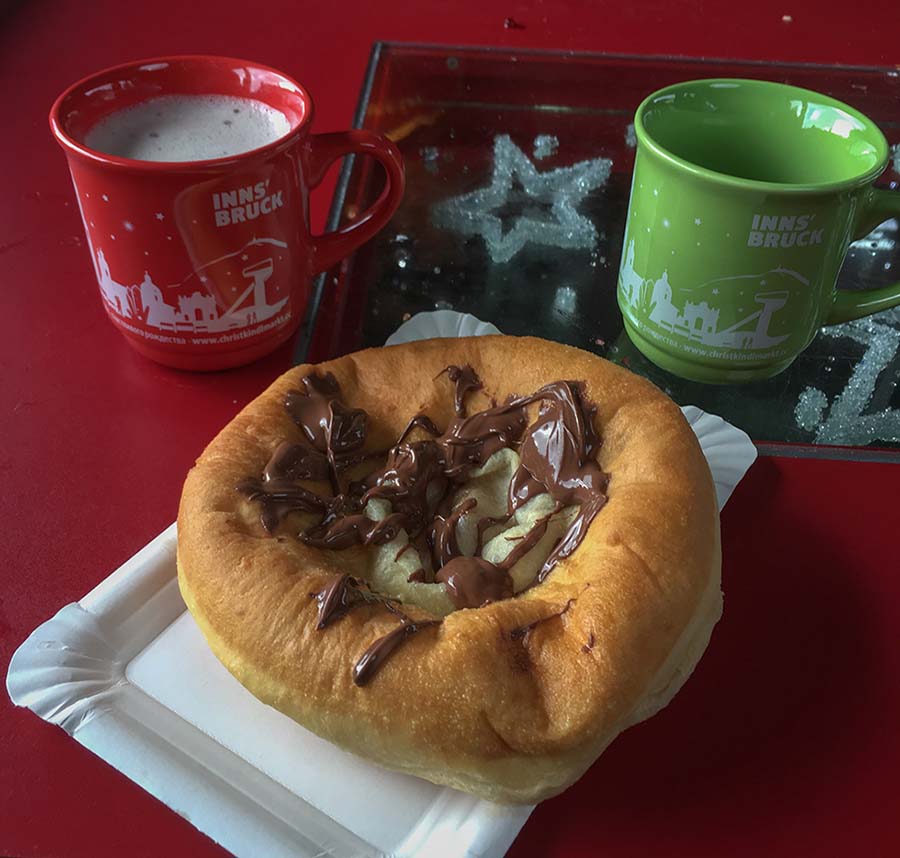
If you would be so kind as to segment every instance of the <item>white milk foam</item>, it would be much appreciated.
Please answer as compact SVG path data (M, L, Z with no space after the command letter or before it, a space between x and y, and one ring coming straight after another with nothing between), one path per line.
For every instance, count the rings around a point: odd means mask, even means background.
M99 122L85 135L84 144L90 148L108 154L131 159L161 162L188 162L234 156L263 146L285 135L291 128L287 116L259 100L221 95L171 95L158 97L114 113Z

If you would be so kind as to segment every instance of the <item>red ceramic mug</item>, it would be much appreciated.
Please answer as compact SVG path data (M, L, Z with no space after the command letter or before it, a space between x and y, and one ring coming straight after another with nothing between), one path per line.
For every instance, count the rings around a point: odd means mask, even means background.
M404 175L400 153L388 139L363 131L311 134L313 102L304 88L275 69L242 60L209 56L174 56L136 62L101 71L71 86L55 101L50 114L51 129L66 154L106 312L133 347L155 361L182 369L217 370L244 364L263 356L288 339L299 325L308 300L312 276L332 266L382 229L396 209L403 195ZM258 100L284 114L290 130L271 143L231 157L185 162L131 160L93 150L83 143L91 128L111 114L161 95L224 95ZM320 183L332 162L347 154L369 154L383 164L388 180L378 200L349 226L320 236L310 234L308 193Z

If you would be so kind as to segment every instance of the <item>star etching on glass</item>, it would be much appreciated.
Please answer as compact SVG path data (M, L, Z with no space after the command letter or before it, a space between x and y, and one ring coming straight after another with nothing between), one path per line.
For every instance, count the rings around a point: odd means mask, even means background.
M525 153L505 134L494 138L494 159L490 183L486 186L439 203L432 212L435 226L453 230L467 236L482 236L493 263L507 263L529 243L568 249L579 248L591 249L597 245L597 231L590 219L578 211L578 207L589 193L603 186L609 177L613 161L607 158L586 159L571 166L539 172Z

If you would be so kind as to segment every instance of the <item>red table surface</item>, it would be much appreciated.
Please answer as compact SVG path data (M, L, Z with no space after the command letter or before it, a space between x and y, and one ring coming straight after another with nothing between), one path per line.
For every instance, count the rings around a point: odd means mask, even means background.
M273 65L304 81L316 99L318 131L347 127L374 39L641 53L890 65L900 62L896 41L900 19L894 0L878 0L857 8L807 0L759 0L755 3L655 2L502 2L412 4L389 0L317 5L296 0L130 3L61 1L4 4L0 13L3 197L0 207L0 476L0 522L0 670L33 627L78 598L173 520L185 471L216 430L290 364L289 347L246 369L206 376L170 372L134 355L104 318L63 157L50 138L45 117L53 97L68 83L100 67L139 57L181 52L212 52L245 57ZM795 459L763 459L753 469L723 513L725 615L696 674L666 712L623 735L575 788L538 808L509 853L515 857L593 855L880 855L900 853L900 731L900 653L894 632L900 612L900 580L896 577L897 466ZM219 847L65 734L0 696L0 854L7 856L103 856L223 855ZM323 223L329 195L327 188L314 201L315 223ZM509 16L525 29L503 26Z

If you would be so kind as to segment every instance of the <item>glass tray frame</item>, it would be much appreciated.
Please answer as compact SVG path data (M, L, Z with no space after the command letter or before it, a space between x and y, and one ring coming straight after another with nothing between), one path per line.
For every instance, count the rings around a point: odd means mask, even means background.
M609 106L595 107L567 89L572 105L543 103L528 113L598 117L622 133L636 103L635 88L646 93L673 80L727 75L779 79L836 94L873 116L893 144L900 142L900 71L888 68L564 52L378 42L373 47L352 125L390 133L390 103L400 116L404 108L398 92L407 87L406 102L428 104L436 89L446 110L495 109L508 115L516 106L516 80L500 81L496 102L475 101L498 82L483 70L511 63L519 70L532 66L573 78L584 65L605 70L618 69L643 82L611 94ZM622 211L616 225L602 221L601 240L590 254L582 252L579 271L600 266L592 293L604 296L592 304L587 337L571 318L546 330L497 316L497 301L488 317L508 333L542 335L594 351L651 379L681 404L694 404L723 416L750 432L762 454L872 461L900 462L900 432L892 442L863 446L816 444L798 424L786 432L761 430L753 424L762 404L796 402L800 387L821 387L830 407L846 392L850 377L867 351L866 345L824 330L791 369L772 380L751 385L713 386L685 382L655 367L634 348L621 331L621 318L614 299L630 173L633 150L620 140L609 186L595 195L601 207L609 197ZM392 222L368 245L316 280L307 313L296 344L295 362L318 361L365 346L381 344L409 313L447 305L479 315L480 294L461 305L444 300L453 284L431 285L433 296L422 290L412 295L407 312L398 313L399 290L389 269L410 254L395 239L406 208L415 206L421 222L421 203L409 189L428 182L424 140L415 128L400 141L408 166L407 198ZM842 273L841 288L882 286L900 271L900 228L896 219L852 247ZM350 222L379 188L380 179L369 161L347 158L334 191L327 227L330 231ZM900 376L900 349L876 377L877 383L864 412L900 404L896 381ZM523 112L518 113L515 140L539 171L558 166L551 157L543 163L522 145ZM421 81L396 81L412 60L422 64ZM877 184L897 188L900 178L889 166ZM447 92L447 74L461 70L456 92ZM516 269L511 263L499 277L501 293ZM591 156L560 152L562 166ZM548 72L538 87L541 93L554 94ZM386 282L395 295L379 295L372 286ZM881 115L888 100L897 105L889 119ZM384 308L389 319L373 324L373 314ZM600 155L616 144L607 136L601 143ZM426 250L426 263L447 258ZM485 186L483 174L463 190ZM415 85L424 85L426 95L416 94ZM485 167L475 159L472 174ZM587 293L583 283L575 297ZM464 245L470 253L473 238Z

